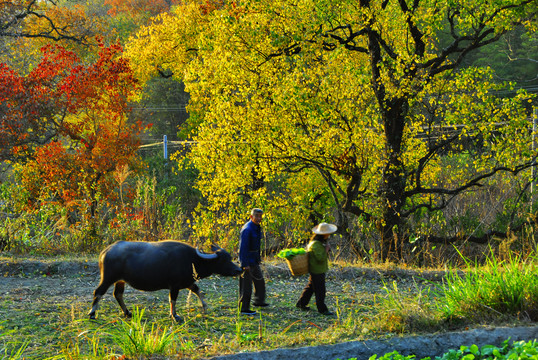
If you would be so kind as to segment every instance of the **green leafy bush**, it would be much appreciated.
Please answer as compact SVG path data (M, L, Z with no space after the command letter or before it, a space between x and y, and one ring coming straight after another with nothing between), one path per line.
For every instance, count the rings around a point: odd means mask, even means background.
M523 359L534 360L538 359L538 342L534 340L526 342L522 341L514 342L509 345L509 339L504 341L500 347L492 345L485 345L480 348L476 345L468 346L462 346L457 350L451 350L441 356L435 357L435 360L487 360L491 359L502 360ZM368 360L407 360L416 359L416 355L409 355L405 356L400 354L396 351L387 353L380 357L376 354L371 356ZM430 356L420 360L431 360ZM347 360L357 360L357 358L351 358Z
M451 350L443 355L442 357L436 357L436 360L457 360L461 359L470 360L477 360L496 359L500 360L507 359L538 359L538 343L536 340L525 342L526 341L513 342L510 346L509 340L505 340L500 348L492 345L486 345L480 348L476 344L469 347L465 346L461 346L459 350Z

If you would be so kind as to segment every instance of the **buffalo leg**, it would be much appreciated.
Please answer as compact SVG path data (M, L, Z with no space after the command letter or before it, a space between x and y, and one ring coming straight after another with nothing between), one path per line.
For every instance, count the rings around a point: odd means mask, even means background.
M177 288L171 288L169 294L170 310L170 314L173 319L178 322L182 322L182 318L176 313L176 303L179 291L179 289Z
M191 292L197 295L202 304L203 312L205 313L207 309L207 305L201 292L200 291L199 287L195 283L188 287L188 288Z
M126 317L131 317L132 315L126 306L123 299L123 295L125 287L125 282L123 281L119 281L115 283L114 292L114 296L116 299L123 312Z
M98 304L100 300L107 291L110 286L113 283L107 282L101 281L101 282L97 288L94 292L94 296L93 300L92 307L89 314L90 319L95 319L96 315L95 315L98 308Z

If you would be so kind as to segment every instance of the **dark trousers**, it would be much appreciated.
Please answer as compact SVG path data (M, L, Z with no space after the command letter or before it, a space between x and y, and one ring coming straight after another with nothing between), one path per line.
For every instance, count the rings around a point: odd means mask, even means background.
M322 313L329 310L325 304L326 289L325 282L325 273L319 274L314 274L310 273L309 282L304 289L302 294L297 303L298 306L303 307L307 306L313 294L315 294L316 305L319 312Z
M240 284L239 289L240 293L240 297L239 301L240 305L240 310L245 311L250 309L250 305L252 294L252 288L254 283L254 304L261 304L265 303L266 293L265 285L265 281L263 275L260 265L252 265L249 270L245 270L241 276L239 280Z

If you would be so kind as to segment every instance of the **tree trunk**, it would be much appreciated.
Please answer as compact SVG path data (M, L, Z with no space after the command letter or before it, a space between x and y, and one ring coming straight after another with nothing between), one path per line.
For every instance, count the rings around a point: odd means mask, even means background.
M370 55L370 65L372 73L372 87L380 110L382 123L384 127L386 162L382 177L382 183L379 190L379 195L383 203L383 215L379 229L381 233L381 254L382 260L399 260L401 256L401 236L403 223L400 215L402 206L405 202L404 196L405 186L405 173L401 158L402 152L401 148L408 106L408 102L404 95L393 98L388 97L383 77L381 71L384 59L382 53L379 36L375 30L370 30L368 34L368 51ZM361 6L368 7L370 4L369 0L361 0Z
M404 222L401 217L401 210L405 202L404 194L406 182L405 171L401 158L402 154L401 148L405 123L406 110L407 106L405 99L400 98L392 101L387 101L385 109L387 111L382 111L385 134L385 145L387 156L387 161L383 173L383 178L380 193L384 205L381 232L381 255L383 261L390 260L396 261L402 258L402 250L404 227Z

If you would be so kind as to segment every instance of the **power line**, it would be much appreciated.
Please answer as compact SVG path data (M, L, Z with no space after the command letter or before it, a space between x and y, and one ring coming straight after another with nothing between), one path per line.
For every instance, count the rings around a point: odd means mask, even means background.
M186 111L186 106L174 106L176 107L168 106L162 106L160 107L135 107L131 109L135 110L139 110L156 111Z
M169 147L190 146L195 145L199 143L198 141L167 141L167 143ZM152 144L147 144L139 146L140 149L149 149L157 147L160 147L164 145L164 141L159 141L161 142L150 143Z

